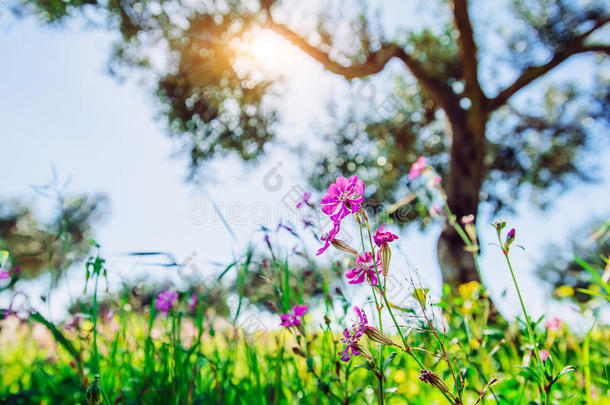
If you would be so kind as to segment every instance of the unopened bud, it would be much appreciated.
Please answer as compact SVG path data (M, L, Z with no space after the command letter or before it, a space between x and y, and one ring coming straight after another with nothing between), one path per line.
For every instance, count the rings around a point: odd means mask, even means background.
M301 357L306 358L306 356L304 352L298 347L293 347L292 350L295 354L301 356Z
M388 244L387 243L381 246L380 252L382 261L382 273L385 278L388 274L391 257L391 250Z
M355 349L364 357L368 360L373 362L373 358L371 354L367 349L360 345L361 344L356 343L354 346Z
M508 249L515 239L516 230L513 228L508 232L506 239L506 246Z
M357 257L359 256L358 252L353 248L343 241L338 239L334 239L330 242L335 248L344 252L352 254Z
M364 326L364 331L368 338L378 343L380 343L385 345L392 346L396 344L388 337L382 334L377 328L368 326Z
M422 382L432 385L444 393L449 394L449 389L445 383L439 375L431 371L423 369L421 372L419 377Z

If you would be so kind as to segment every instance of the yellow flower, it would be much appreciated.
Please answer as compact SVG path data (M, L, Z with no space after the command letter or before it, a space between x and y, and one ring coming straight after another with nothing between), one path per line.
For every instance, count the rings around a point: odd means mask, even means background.
M470 341L470 348L474 350L476 350L480 347L480 343L477 339L473 337Z
M574 291L573 287L567 285L563 285L559 287L554 291L553 295L558 298L563 298L570 297L574 295Z
M471 281L460 285L458 288L460 296L465 299L471 299L475 298L475 294L479 291L480 287L481 286L479 282L475 281Z
M403 370L399 370L394 373L394 381L398 384L400 384L406 381L406 374Z

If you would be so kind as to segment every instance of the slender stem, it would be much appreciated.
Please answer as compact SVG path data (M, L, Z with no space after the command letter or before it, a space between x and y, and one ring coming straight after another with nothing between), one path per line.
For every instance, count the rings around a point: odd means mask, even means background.
M94 291L92 308L93 336L94 363L94 369L96 374L99 374L99 356L97 342L97 325L98 311L97 292L98 288L99 272L96 273Z
M512 277L520 302L525 318L526 325L531 344L532 344L536 359L539 364L539 369L542 377L545 376L544 364L542 360L537 346L535 340L533 330L531 326L530 321L516 278L511 262L508 255L508 248L502 248L503 252ZM544 382L540 382L541 396L545 405L549 405L549 393L547 393ZM498 231L498 239L501 246L503 245Z

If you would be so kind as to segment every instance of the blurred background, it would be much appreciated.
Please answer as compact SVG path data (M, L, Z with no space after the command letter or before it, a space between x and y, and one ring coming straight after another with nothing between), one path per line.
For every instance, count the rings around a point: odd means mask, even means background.
M30 304L59 320L85 286L84 261L92 253L88 238L95 238L108 262L110 291L135 283L188 285L178 270L187 266L202 277L224 269L251 247L264 246L264 234L289 255L296 243L290 230L305 230L303 250L313 257L325 225L308 227L306 215L294 208L305 192L312 191L311 203L315 205L335 177L357 175L366 181L365 196L371 209L401 237L393 263L396 272L418 269L425 284L440 294L443 281L453 287L479 277L457 237L430 213L435 199L407 178L410 165L423 154L439 175L450 206L458 218L474 213L482 252L482 279L502 314L512 319L518 312L508 274L502 266L491 223L501 217L517 230L517 242L525 250L514 250L514 265L532 313L560 313L569 321L574 288L589 287L588 273L573 261L575 253L600 266L610 253L608 238L610 167L608 156L609 85L608 42L610 10L604 1L472 1L468 10L450 7L446 1L319 1L52 0L9 0L0 5L0 117L1 121L0 248L12 253L0 286L0 306L7 307L18 290L28 293ZM329 263L342 257L334 252L315 260Z

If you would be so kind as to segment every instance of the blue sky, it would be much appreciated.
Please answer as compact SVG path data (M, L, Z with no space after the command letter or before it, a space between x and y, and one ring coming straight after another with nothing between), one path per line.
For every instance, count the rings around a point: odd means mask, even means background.
M184 182L186 162L176 151L176 144L165 136L162 123L153 119L157 111L151 93L131 79L121 85L105 72L112 38L105 32L92 30L83 31L77 23L61 29L42 28L31 21L17 21L1 29L0 50L4 62L0 63L0 121L2 125L0 170L3 174L0 184L0 199L19 197L31 202L45 212L48 203L34 193L30 187L50 180L52 163L62 178L73 177L68 192L103 192L110 198L110 216L96 230L96 238L103 246L103 252L109 257L113 283L142 274L163 278L168 270L143 266L134 269L123 254L130 251L170 251L181 261L195 251L202 271L214 269L210 262L227 262L252 239L252 232L259 224L243 212L232 226L238 238L233 238L213 215L202 225L188 220L188 212L203 196L203 189ZM514 260L529 303L538 311L562 309L545 301L548 291L531 275L535 262L544 258L546 243L564 241L572 227L595 215L607 215L610 192L610 161L599 155L601 181L597 184L579 186L561 197L548 212L540 212L521 202L518 216L506 219L518 230L518 243L526 247L526 252L516 251ZM247 168L232 160L212 165L214 182L206 185L206 190L227 212L235 203L248 212L259 204L275 208L292 185L306 186L299 175L298 161L292 156L273 148L270 153L256 168ZM346 89L343 83L294 49L276 63L290 65L292 73L286 77L285 96L282 100L283 123L281 127L282 137L304 139L313 135L315 122L324 121L327 100ZM439 270L435 260L435 242L440 228L432 228L422 234L413 230L403 233L400 245L402 253L393 260L408 260L410 267L419 269L426 282L437 287L440 281ZM510 280L498 252L487 244L494 241L494 231L483 223L480 229L485 253L482 261L484 276L496 296L510 285ZM77 269L54 297L53 315L61 314L61 304L80 291L84 275ZM263 178L276 167L284 182L279 191L268 191L263 185ZM514 295L510 291L500 308L509 316L515 314ZM575 73L579 62L567 67L564 74ZM29 286L34 292L40 287Z

